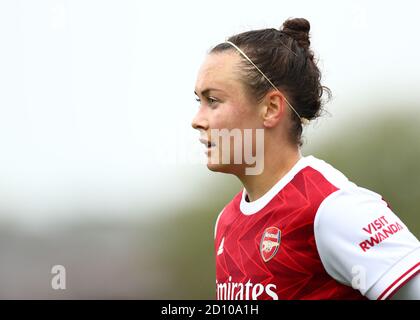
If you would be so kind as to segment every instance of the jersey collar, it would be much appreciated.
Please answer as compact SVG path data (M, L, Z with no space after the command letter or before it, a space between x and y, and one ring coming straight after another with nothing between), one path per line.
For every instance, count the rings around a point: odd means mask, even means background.
M261 197L254 201L248 203L245 199L247 194L245 187L243 190L240 204L240 210L243 214L247 215L251 215L257 213L267 205L293 178L297 173L308 165L313 156L302 156L295 164L275 185L266 193Z

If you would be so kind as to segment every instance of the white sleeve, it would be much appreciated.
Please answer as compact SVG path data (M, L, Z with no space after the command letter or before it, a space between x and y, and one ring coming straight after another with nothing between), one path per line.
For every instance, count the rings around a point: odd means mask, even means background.
M390 209L380 195L369 190L359 187L355 187L344 190L339 190L333 193L322 202L317 212L314 223L314 230L317 249L325 269L329 275L339 282L357 289L364 295L370 299L386 299L391 296L402 286L420 271L420 243L397 216Z

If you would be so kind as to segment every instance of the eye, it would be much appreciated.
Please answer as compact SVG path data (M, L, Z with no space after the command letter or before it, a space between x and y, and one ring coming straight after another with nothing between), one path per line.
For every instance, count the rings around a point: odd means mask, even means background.
M212 97L208 97L207 100L209 105L211 106L217 103L218 101L218 100Z
M206 103L207 101L208 106L212 107L216 106L214 105L219 102L218 99L211 97L205 97ZM199 103L201 103L201 99L197 97L194 99Z

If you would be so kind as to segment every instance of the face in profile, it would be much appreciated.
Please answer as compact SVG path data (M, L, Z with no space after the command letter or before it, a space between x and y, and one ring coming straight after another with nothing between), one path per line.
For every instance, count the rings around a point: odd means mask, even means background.
M258 115L258 108L247 96L244 86L239 77L239 64L242 58L232 50L224 52L209 54L199 70L195 86L195 92L199 105L199 109L192 122L192 127L200 131L200 140L204 145L207 158L207 166L209 170L242 175L247 165L245 158L244 151L250 150L255 152L255 129L261 129L262 125ZM243 156L239 164L239 154Z

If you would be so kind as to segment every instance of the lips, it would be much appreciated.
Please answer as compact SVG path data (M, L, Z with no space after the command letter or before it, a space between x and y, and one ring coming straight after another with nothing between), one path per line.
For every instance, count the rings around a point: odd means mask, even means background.
M216 146L216 144L215 143L202 138L201 138L198 140L208 148L210 148Z

